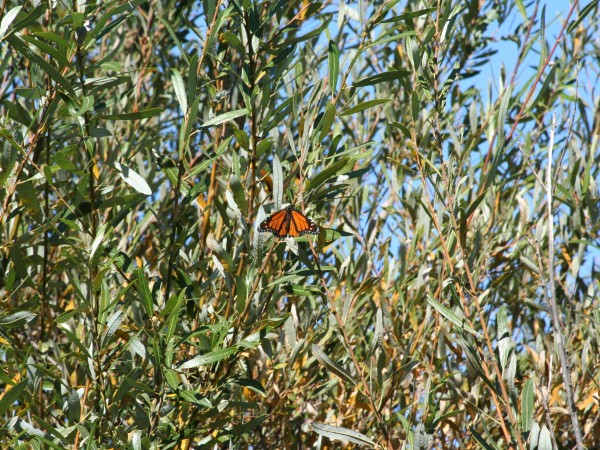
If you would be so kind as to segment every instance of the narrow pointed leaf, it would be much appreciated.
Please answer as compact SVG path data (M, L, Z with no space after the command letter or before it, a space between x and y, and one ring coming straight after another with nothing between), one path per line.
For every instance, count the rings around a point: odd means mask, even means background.
M343 368L339 364L335 362L326 355L317 345L313 344L311 348L313 354L317 359L317 360L329 369L334 373L343 379L351 383L356 386L357 384L351 375Z
M383 104L388 103L391 99L375 99L373 100L365 101L340 113L340 117L351 115L373 107Z
M122 164L115 162L113 164L116 169L123 180L138 192L148 196L152 195L153 191L143 177L136 172L132 169Z
M221 124L246 115L248 114L248 108L240 109L224 113L212 119L205 122L202 126L205 128Z
M197 367L204 365L211 364L219 361L237 352L238 348L233 347L217 350L209 353L197 356L185 362L179 366L179 369L185 369Z
M364 445L375 446L375 442L363 434L347 428L333 426L317 422L313 422L311 425L312 429L317 433L330 439L336 441L349 442L360 445Z

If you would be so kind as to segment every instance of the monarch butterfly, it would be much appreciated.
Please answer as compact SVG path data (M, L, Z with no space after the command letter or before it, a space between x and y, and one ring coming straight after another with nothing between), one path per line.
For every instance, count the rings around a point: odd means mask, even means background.
M274 213L263 221L258 228L258 232L265 232L269 231L279 238L290 237L297 237L306 234L318 234L319 228L312 220L290 205L284 209Z

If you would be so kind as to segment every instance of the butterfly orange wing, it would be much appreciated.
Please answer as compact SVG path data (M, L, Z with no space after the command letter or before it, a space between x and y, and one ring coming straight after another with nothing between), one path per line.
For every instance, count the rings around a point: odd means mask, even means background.
M258 229L259 232L271 232L278 237L284 237L287 235L289 228L289 222L287 218L288 211L285 209L274 213L266 219L262 221Z
M289 205L287 208L274 213L262 222L257 231L262 232L269 231L279 238L292 237L297 237L308 233L317 234L319 229L317 225L310 219Z
M300 212L293 209L290 211L291 217L289 231L289 235L293 237L297 237L309 233L315 234L318 233L318 226L309 218Z

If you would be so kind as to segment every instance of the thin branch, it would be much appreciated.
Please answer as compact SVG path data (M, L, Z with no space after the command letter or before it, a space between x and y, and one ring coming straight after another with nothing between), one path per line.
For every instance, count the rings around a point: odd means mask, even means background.
M519 122L524 116L523 114L542 76L553 57L558 45L561 41L566 28L568 25L571 16L578 4L578 0L575 0L572 5L556 40L543 65L539 71L537 76L528 93L517 115L510 131L505 140L505 145L510 141L514 133Z
M548 160L546 174L546 184L548 219L548 275L549 293L546 297L551 315L554 331L554 338L561 364L565 394L567 398L567 403L573 427L578 450L583 450L583 440L576 410L574 403L571 382L571 375L559 315L556 299L555 284L554 249L554 219L552 209L553 196L552 179L552 165L554 138L556 126L556 114L554 114L551 127L548 154Z

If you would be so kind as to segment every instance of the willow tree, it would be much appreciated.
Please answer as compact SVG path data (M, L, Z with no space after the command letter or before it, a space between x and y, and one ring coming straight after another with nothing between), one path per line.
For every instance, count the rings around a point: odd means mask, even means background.
M380 448L593 448L599 446L598 266L599 218L598 1L551 11L539 2L425 0L337 2L133 0L57 3L7 0L0 9L2 169L0 173L1 270L0 335L1 356L0 443L11 448L339 448L339 441ZM261 220L289 204L319 225L318 234L280 239L257 230Z

